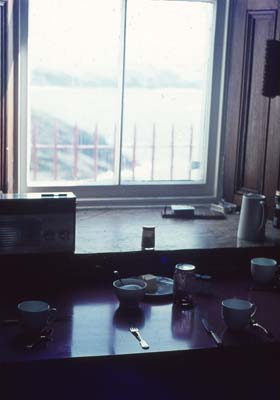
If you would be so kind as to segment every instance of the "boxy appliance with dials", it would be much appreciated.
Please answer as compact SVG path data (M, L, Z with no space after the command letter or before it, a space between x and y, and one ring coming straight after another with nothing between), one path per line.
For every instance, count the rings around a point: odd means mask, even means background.
M42 253L65 252L74 252L75 248L76 203L76 196L70 191L65 193L37 193L15 194L0 194L0 254Z

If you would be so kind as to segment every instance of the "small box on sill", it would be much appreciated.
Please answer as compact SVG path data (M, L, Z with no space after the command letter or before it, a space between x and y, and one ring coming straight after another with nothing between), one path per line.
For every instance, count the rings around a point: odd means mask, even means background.
M194 217L195 207L188 205L171 205L171 210L174 216L180 216L192 218Z

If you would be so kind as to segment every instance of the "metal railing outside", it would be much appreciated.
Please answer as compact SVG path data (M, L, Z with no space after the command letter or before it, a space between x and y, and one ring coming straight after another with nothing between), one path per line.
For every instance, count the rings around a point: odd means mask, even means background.
M59 127L55 125L53 131L53 142L46 144L39 143L39 130L37 125L33 123L32 130L31 153L31 175L34 182L40 180L39 175L39 158L38 151L43 150L53 150L51 178L55 181L59 179L59 157L60 150L71 150L73 153L73 158L72 173L73 179L79 179L79 153L83 150L91 150L92 154L92 165L91 178L95 183L97 180L100 166L102 161L100 157L100 151L105 149L111 153L110 170L114 173L115 164L116 142L116 137L117 129L115 123L112 144L101 143L98 124L96 124L92 137L91 143L83 144L79 142L80 132L78 125L73 127L73 138L72 143L59 143ZM154 123L151 130L151 145L142 145L138 144L139 133L134 123L132 144L128 145L123 144L123 151L125 151L125 156L131 166L131 176L130 181L136 181L136 168L139 163L138 154L140 149L150 151L150 181L155 181L155 171L156 155L158 150L164 148L169 148L170 152L169 169L169 175L166 180L174 181L174 162L176 154L176 150L184 148L186 156L187 173L186 180L190 180L193 167L193 152L194 146L193 142L194 134L194 130L193 125L189 125L189 129L186 133L186 141L184 146L176 144L175 131L175 124L171 125L170 143L166 145L156 145L157 131L156 123Z

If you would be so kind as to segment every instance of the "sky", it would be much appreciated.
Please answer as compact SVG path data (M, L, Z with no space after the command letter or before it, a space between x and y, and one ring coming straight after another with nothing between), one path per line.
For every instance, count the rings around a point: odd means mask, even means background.
M122 0L54 0L29 0L29 55L33 68L41 67L65 71L74 75L97 73L116 75L119 71L121 27L122 23ZM214 12L213 4L189 1L143 0L128 0L127 17L127 49L126 56L127 66L132 69L159 68L169 69L181 75L192 74L204 68L209 52L212 36L211 24Z

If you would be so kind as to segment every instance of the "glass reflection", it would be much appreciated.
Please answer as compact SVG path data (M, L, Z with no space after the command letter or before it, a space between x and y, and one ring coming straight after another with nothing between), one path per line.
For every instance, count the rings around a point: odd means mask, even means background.
M72 336L71 351L72 357L81 356L103 355L112 354L111 341L112 331L111 322L114 311L114 304L96 304L89 304L75 305L73 309L73 323Z
M129 328L135 326L139 328L139 329L144 327L145 323L145 316L143 310L140 308L128 309L124 309L120 307L114 312L113 323L114 327L115 327L122 330L129 330Z
M192 335L194 322L194 310L192 309L185 309L175 305L173 305L172 310L172 320L171 324L172 332L173 337L177 339L190 339Z

